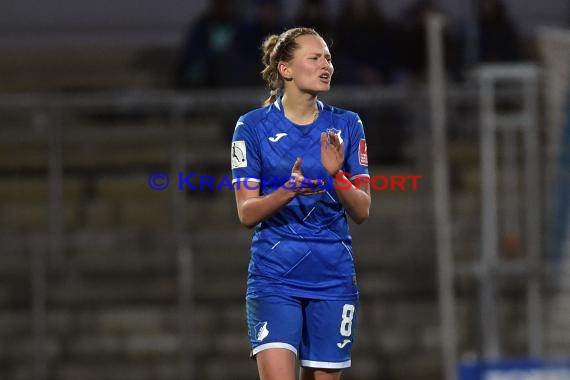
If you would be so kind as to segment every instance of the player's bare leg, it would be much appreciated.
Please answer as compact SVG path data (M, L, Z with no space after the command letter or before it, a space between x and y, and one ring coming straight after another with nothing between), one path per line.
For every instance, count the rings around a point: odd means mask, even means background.
M260 377L260 380L295 380L296 365L295 364L295 354L291 351L287 349L277 348L272 348L261 351L256 356L257 365Z
M342 374L340 370L322 369L310 368L304 367L306 368L301 368L300 380L340 380Z

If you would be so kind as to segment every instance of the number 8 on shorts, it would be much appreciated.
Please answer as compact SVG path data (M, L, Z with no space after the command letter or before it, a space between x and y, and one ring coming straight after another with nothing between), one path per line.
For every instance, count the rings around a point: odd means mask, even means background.
M351 304L345 304L343 307L341 324L340 325L340 332L341 336L346 337L350 337L352 333L352 323L354 316L355 307Z

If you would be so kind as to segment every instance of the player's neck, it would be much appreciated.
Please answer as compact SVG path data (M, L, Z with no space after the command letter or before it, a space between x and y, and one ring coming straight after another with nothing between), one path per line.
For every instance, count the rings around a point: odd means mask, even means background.
M315 96L288 96L285 94L282 99L285 117L296 124L302 125L311 124L316 120L319 112Z

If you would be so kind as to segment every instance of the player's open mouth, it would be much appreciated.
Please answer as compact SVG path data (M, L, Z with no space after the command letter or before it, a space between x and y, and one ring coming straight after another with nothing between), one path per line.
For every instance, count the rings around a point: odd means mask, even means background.
M328 83L330 80L331 75L328 73L324 73L319 76L319 78L323 81L324 81Z

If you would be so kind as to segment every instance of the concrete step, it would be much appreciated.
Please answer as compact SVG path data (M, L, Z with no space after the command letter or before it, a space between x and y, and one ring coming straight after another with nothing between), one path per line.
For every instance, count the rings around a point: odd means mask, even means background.
M48 289L48 297L54 305L81 306L96 305L107 307L128 304L174 304L177 295L175 278L160 276L145 277L137 276L131 276L127 277L121 274L70 280L52 284Z
M75 362L59 364L53 371L55 378L63 380L98 380L102 379L115 380L152 380L156 379L173 380L180 378L179 371L179 363L176 356L167 358L163 358L159 360L147 360L139 362L131 362L117 359L91 363Z
M30 261L31 254L25 251L8 249L3 249L1 255L2 253L2 265L0 265L0 277L5 276L16 276L28 273L31 273L31 265Z
M27 176L11 177L0 180L0 196L2 200L6 202L39 201L47 202L49 199L49 181L47 176ZM77 199L83 191L83 181L79 178L65 178L62 184L63 192L63 198L68 200Z

